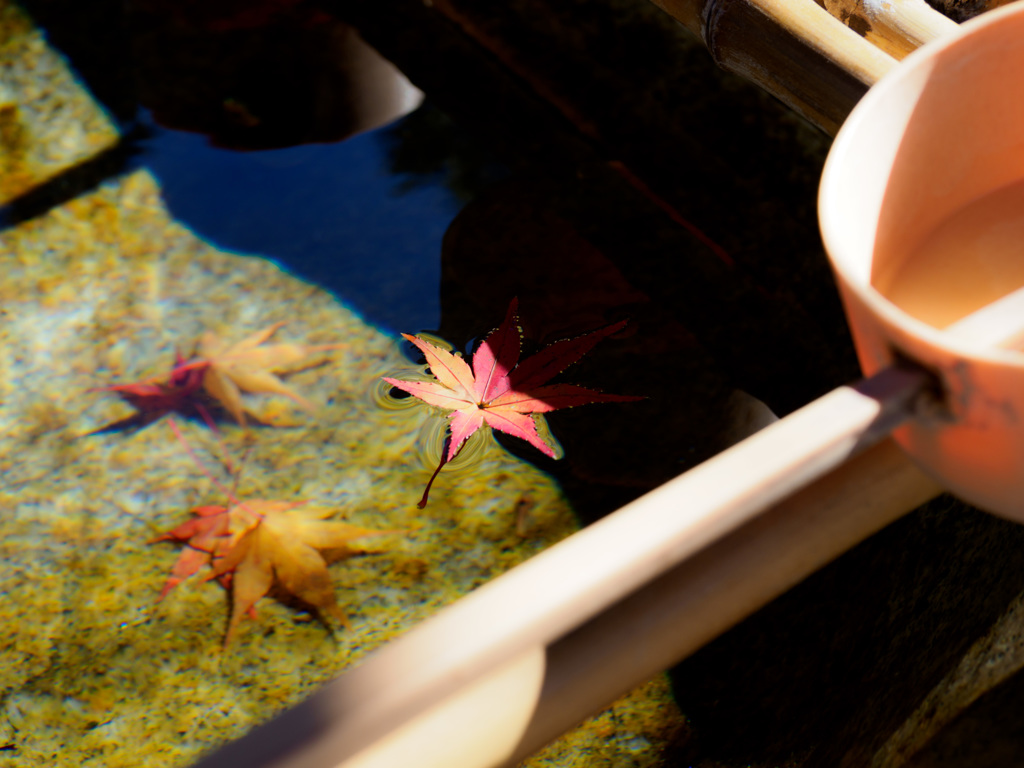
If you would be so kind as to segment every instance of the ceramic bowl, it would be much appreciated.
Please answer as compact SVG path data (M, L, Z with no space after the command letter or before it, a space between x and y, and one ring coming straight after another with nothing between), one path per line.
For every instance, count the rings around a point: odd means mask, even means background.
M866 94L840 130L826 164L819 197L819 214L824 241L835 271L863 371L870 376L903 356L935 372L942 386L945 412L914 419L893 433L896 440L918 464L959 497L997 514L1024 521L1024 353L965 342L900 308L880 292L928 237L964 207L1024 179L1024 4L1013 4L967 22L951 37L929 44L911 54ZM939 311L962 300L969 281L950 279L938 289L929 286L918 299ZM1006 263L1024 267L1024 238Z

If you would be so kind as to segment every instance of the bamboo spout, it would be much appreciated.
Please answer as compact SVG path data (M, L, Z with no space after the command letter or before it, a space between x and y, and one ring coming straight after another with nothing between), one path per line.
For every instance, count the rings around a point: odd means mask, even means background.
M719 65L757 83L820 128L833 134L865 91L896 64L896 59L863 38L811 0L652 0L703 40Z
M869 41L894 57L900 59L927 42L941 38L956 31L958 24L932 8L923 0L825 0L825 7L831 14L862 34Z

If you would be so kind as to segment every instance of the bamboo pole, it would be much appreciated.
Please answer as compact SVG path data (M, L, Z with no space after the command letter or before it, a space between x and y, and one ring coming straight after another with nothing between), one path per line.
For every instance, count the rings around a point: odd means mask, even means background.
M702 39L720 66L755 82L827 132L834 134L861 95L903 57L923 44L956 32L958 25L922 0L824 0L824 9L812 0L651 0Z
M822 129L834 134L849 112L869 87L896 64L896 59L874 46L811 0L652 0L702 39L718 64L756 83Z
M637 684L701 646L847 548L938 493L940 488L920 472L887 440L705 549L698 542L693 558L671 568L632 594L618 582L622 575L613 567L610 579L590 545L584 545L583 563L565 562L564 544L580 553L581 536L595 531L594 525L472 593L377 652L352 671L331 682L296 707L199 762L195 768L328 768L384 768L392 764L445 768L479 768L510 765ZM666 507L664 486L654 499L645 497L632 505L647 510L598 536L605 542L598 548L612 559L631 544L616 540L631 527L640 538L665 540L666 532L651 527L650 513L683 516L677 504L689 502L689 495ZM552 605L560 603L568 581L597 578L608 594L597 591L584 608L560 606L551 617ZM652 555L643 570L662 570L664 557ZM529 618L547 614L552 624L539 626ZM611 605L605 613L595 613L595 601Z
M722 539L551 644L531 646L394 729L337 765L347 768L390 768L409 764L422 768L476 768L514 765L631 688L688 655L840 554L849 541L860 541L940 492L937 485L914 468L891 441L886 441L774 507L751 524ZM312 750L305 747L273 767L314 768L335 764L327 757L339 744ZM308 720L337 718L338 690L325 702L304 704ZM353 719L360 708L374 703L349 691L344 703ZM363 683L366 689L394 684L390 678L372 679L383 668L377 667ZM240 753L232 756L233 764L266 765ZM360 729L351 727L347 737L351 739Z
M923 0L825 0L825 7L831 14L859 32L870 42L897 59L901 59L917 48L926 43L956 32L958 24L930 6Z

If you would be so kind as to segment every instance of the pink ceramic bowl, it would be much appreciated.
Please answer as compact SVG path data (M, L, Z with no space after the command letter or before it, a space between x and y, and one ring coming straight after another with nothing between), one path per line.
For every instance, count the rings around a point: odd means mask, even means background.
M818 203L823 238L835 271L863 370L870 376L902 355L934 371L942 382L948 414L915 419L894 434L899 444L925 469L955 494L985 509L1024 522L1024 353L965 342L911 315L886 298L878 288L888 285L931 233L967 205L993 194L1024 181L1024 4L1015 4L986 14L963 25L959 33L927 45L908 56L860 101L839 133L826 164ZM968 298L979 271L965 257L945 279L911 282L920 309L942 312ZM1022 286L1014 273L1024 269L1024 239L1009 238L996 277L1006 279L1005 292ZM1024 205L1005 225L1024 228Z

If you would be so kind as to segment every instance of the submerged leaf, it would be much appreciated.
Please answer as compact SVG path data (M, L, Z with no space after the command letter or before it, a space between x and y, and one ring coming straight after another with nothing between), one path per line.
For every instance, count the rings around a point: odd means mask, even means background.
M199 415L212 427L213 421L206 407L209 403L203 392L203 371L199 366L187 367L180 353L176 352L174 365L166 379L150 379L129 383L96 388L90 391L106 391L115 393L134 408L136 412L130 416L95 430L92 434L100 434L123 431L147 425L170 413L177 413L188 416Z
M179 540L186 545L160 595L160 600L178 584L208 564L213 567L208 579L217 579L232 592L232 610L224 643L230 643L243 616L255 614L254 605L275 586L343 625L347 625L347 617L337 602L327 563L360 551L351 545L352 540L393 533L389 531L366 529L343 522L324 519L333 514L333 510L308 506L303 502L248 500L225 507L202 507L192 510L197 516L155 540Z
M309 412L315 411L314 405L288 387L273 372L293 367L315 352L342 348L341 344L319 345L305 345L285 343L262 346L285 323L276 323L253 334L230 346L214 333L207 330L200 339L197 359L184 367L203 367L203 387L243 426L247 423L240 392L280 394L291 399Z
M275 323L230 346L210 330L203 333L198 344L198 357L187 361L176 352L175 362L167 379L150 379L127 384L104 387L99 391L113 391L138 410L134 415L99 429L95 433L119 431L147 424L172 411L186 415L199 414L212 429L214 423L207 407L216 401L242 426L246 426L246 415L241 396L241 392L278 394L288 397L309 412L315 411L314 405L283 383L275 373L285 369L293 369L314 353L344 348L345 344L305 345L292 343L264 344L285 323Z

